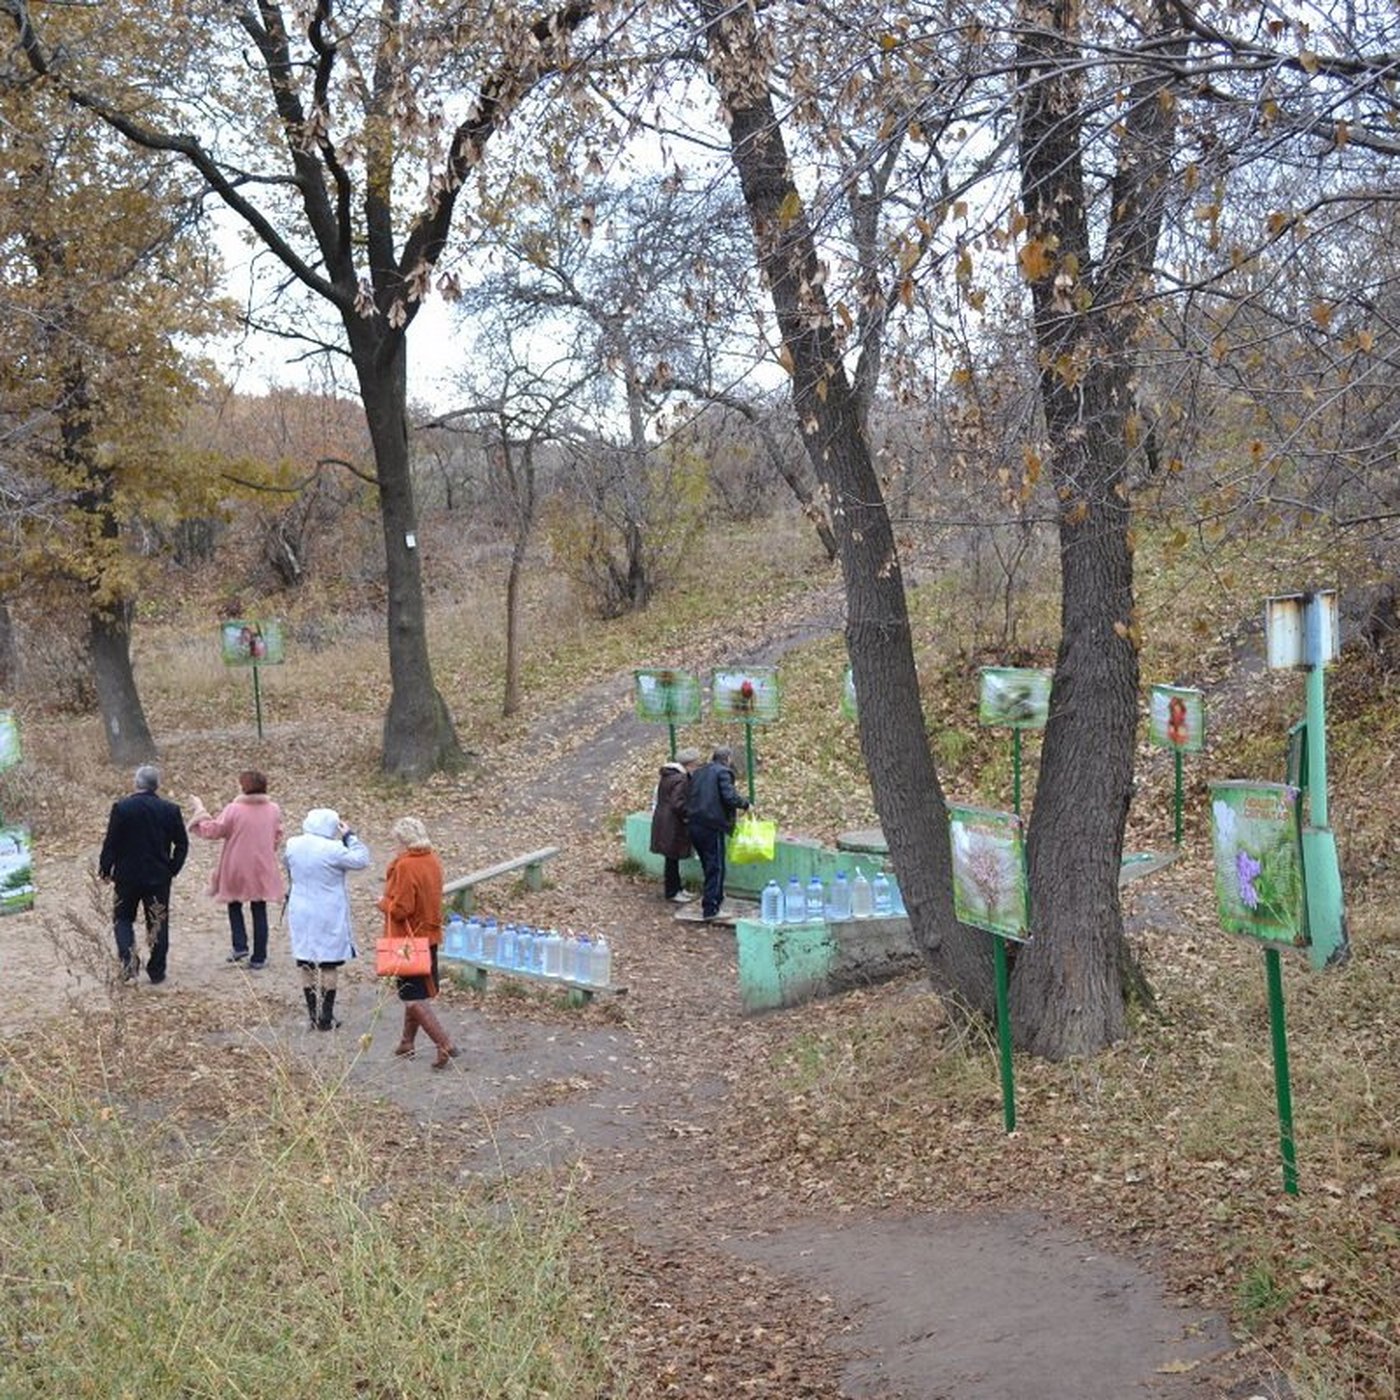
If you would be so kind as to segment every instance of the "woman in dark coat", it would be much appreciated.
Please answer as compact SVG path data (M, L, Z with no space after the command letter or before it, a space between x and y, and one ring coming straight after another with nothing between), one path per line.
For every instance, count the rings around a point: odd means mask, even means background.
M662 766L654 802L649 850L664 857L664 897L671 902L686 903L695 897L682 887L679 863L692 854L687 824L687 802L691 770L701 761L699 750L688 748L678 752L675 759Z

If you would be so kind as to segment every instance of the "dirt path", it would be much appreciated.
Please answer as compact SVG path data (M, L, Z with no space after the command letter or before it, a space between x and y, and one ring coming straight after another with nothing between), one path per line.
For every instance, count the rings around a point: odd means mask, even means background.
M657 890L613 874L621 846L602 829L617 766L644 749L660 750L657 729L631 719L628 676L619 676L556 712L529 733L511 767L520 779L493 800L477 798L468 816L434 820L434 838L458 870L551 840L564 848L551 870L552 888L536 895L488 891L492 907L541 923L606 929L628 996L573 1013L544 998L451 991L443 1012L464 1052L459 1068L441 1075L391 1056L399 1007L360 965L345 976L340 1034L308 1033L286 951L261 975L224 965L226 931L220 912L194 896L213 851L198 849L179 899L171 979L165 988L124 989L118 995L212 999L232 1009L235 1029L210 1038L227 1049L268 1038L347 1073L357 1089L434 1124L454 1147L444 1167L465 1174L566 1173L614 1262L649 1308L635 1339L644 1376L637 1393L985 1400L1073 1400L1275 1394L1261 1386L1231 1391L1211 1373L1211 1359L1230 1347L1223 1321L1170 1301L1147 1266L1038 1214L818 1214L737 1173L717 1136L729 1088L745 1065L761 1062L802 1026L801 1010L753 1020L740 1014L732 933L674 921ZM775 660L787 646L840 622L828 606L751 650L749 662ZM82 858L44 866L40 888L80 902L86 896ZM0 961L21 961L37 915L0 922ZM104 994L93 970L73 960L63 999L76 1005ZM370 933L377 878L363 879L355 891L360 930ZM18 1000L4 1009L11 1029L59 1008ZM372 876L382 874L387 837L362 827L376 855Z

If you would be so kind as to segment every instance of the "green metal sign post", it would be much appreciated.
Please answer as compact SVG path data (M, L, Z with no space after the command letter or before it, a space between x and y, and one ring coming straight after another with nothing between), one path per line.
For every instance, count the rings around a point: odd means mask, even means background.
M1274 948L1266 948L1265 955L1269 1009L1284 1190L1286 1194L1297 1196L1299 1191L1290 1084L1290 1076L1283 996L1280 952Z
M1181 847L1184 836L1184 773L1183 754L1188 751L1198 751L1203 748L1205 723L1204 697L1201 691L1190 688L1166 685L1153 685L1149 702L1149 739L1154 745L1170 748L1173 753L1174 782L1173 831L1174 845Z
M996 990L998 1052L1005 1132L1015 1131L1016 1117L1006 940L1025 941L1030 937L1030 900L1025 859L1024 826L1018 814L950 804L948 808L955 913L960 922L985 929L993 935Z
M674 762L677 750L677 724L698 721L701 710L701 689L699 679L691 673L671 668L645 668L634 671L634 701L638 718L650 722L665 722L668 732L670 760Z
M753 731L753 720L744 720L746 758L747 794L751 808L755 802L755 761Z
M1298 1178L1280 954L1281 948L1306 949L1309 942L1307 879L1301 844L1302 804L1299 790L1291 785L1232 780L1212 784L1212 836L1218 913L1222 927L1264 947L1284 1192L1298 1195Z
M221 655L226 667L248 666L251 671L257 735L260 740L264 737L259 670L262 666L285 664L285 647L281 622L276 620L250 620L238 619L220 623L220 639Z
M983 725L1012 728L1013 810L1019 818L1022 799L1022 729L1044 728L1047 722L1052 678L1051 672L1043 669L1000 667L983 667L980 674L979 719Z
M775 720L780 714L780 689L776 669L769 667L717 670L711 676L711 702L713 712L718 719L741 722L744 726L748 800L752 807L755 802L755 773L754 724Z
M253 691L254 698L257 735L260 741L263 737L263 730L259 675L259 668L255 663L251 668Z
M997 1025L1004 1126L1008 1135L1016 1129L1016 1117L1011 1028L1009 1008L1009 988L1008 965L1005 943L1002 937L993 935L996 988Z
M1334 590L1273 597L1266 600L1265 621L1268 666L1277 669L1304 669L1306 673L1306 724L1300 757L1299 783L1307 799L1308 821L1302 826L1301 843L1307 890L1308 950L1312 967L1319 969L1346 961L1349 951L1336 839L1328 821L1325 697L1325 667L1339 655L1337 600Z

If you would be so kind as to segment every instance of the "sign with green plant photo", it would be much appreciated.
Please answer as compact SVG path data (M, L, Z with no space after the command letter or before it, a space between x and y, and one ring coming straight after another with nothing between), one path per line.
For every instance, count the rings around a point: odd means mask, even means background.
M1304 905L1305 891L1301 861L1297 788L1282 784L1233 780L1211 783L1211 795L1215 889L1220 923L1225 930L1267 943L1306 948L1308 940Z
M0 710L0 772L19 764L21 756L18 725L12 710Z
M31 846L29 829L22 825L0 826L0 915L26 911L33 908L35 895Z
M231 620L221 624L220 631L222 659L226 665L235 666L245 665L254 666L283 664L285 659L282 628L279 620L260 621Z
M979 718L983 725L1019 729L1044 728L1047 720L1052 676L1048 670L1030 668L984 667L980 673L981 680Z
M780 699L777 672L772 668L752 668L747 670L717 670L713 672L711 682L712 710L715 716L722 719L758 722L774 720L779 716Z
M1017 815L994 810L950 804L948 809L952 858L955 913L961 922L1022 942L1029 938L1029 895L1025 860L1023 823Z
M1149 739L1155 745L1189 753L1199 751L1205 746L1204 694L1196 689L1155 684L1150 691L1149 712Z
M841 710L849 718L853 720L858 718L857 700L854 681L853 667L848 664L845 669L843 677L841 700Z
M653 668L634 670L636 715L643 721L676 724L697 722L701 716L701 685L698 677L691 672L673 669Z

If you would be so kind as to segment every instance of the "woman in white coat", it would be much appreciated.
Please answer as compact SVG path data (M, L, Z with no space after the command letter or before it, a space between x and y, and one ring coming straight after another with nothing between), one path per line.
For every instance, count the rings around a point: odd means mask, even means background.
M366 868L371 860L370 852L333 809L312 809L305 817L300 835L288 839L283 857L291 885L286 911L293 955L300 972L311 1027L328 1032L340 1024L333 1017L339 966L356 955L351 926L347 882L349 872ZM320 992L319 1011L317 1001L318 981Z

